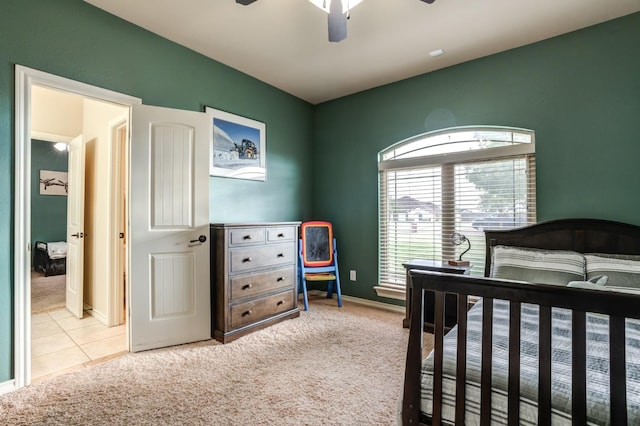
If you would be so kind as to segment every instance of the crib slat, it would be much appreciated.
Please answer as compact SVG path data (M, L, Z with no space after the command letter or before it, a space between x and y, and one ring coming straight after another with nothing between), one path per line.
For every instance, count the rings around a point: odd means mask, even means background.
M442 418L442 393L443 359L444 311L444 302L445 298L443 292L436 291L434 297L434 350L433 393L432 424L435 426L440 426Z
M457 332L456 389L456 401L455 424L464 424L465 413L466 379L467 323L468 295L464 294L458 294L457 323L458 327Z
M618 316L610 316L609 320L610 334L609 350L610 352L610 373L611 425L627 425L626 392L626 374L625 331L625 318Z
M508 392L508 425L513 426L519 425L520 411L520 353L521 331L521 302L510 301L510 308L509 335L509 353Z
M585 312L573 310L572 313L572 425L579 426L586 424L587 420L586 415L586 319Z
M493 312L493 299L489 298L483 298L483 305L482 336L481 373L481 389L480 426L489 426L491 421L491 405L492 353Z
M407 371L411 371L420 372L422 363L423 341L424 307L425 292L422 287L416 286L415 285L410 303L412 313L410 318L411 330L409 334L407 356L406 361ZM420 404L421 374L405 374L405 381L403 397L402 425L418 425L420 416Z
M551 315L552 311L550 306L540 305L539 310L539 373L538 396L538 425L551 424L551 334L552 322Z

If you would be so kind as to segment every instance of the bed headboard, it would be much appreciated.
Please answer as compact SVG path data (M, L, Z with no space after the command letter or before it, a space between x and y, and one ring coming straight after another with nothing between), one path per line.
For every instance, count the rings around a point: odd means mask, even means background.
M640 254L640 226L611 221L596 219L561 219L537 223L526 227L507 230L485 230L486 249L485 268L485 276L489 276L491 269L491 248L497 245L501 245L552 250L571 250L583 253Z

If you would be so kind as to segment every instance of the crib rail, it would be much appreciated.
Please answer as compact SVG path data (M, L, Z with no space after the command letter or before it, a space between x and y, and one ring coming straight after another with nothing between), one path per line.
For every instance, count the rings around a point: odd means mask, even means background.
M456 395L455 412L456 424L464 424L465 406L465 383L466 367L467 310L470 296L483 298L483 316L481 367L480 425L489 425L491 417L492 318L494 299L507 300L510 304L508 388L508 425L519 424L520 376L520 337L521 303L539 305L539 343L538 424L551 424L551 360L552 308L564 308L572 310L572 421L574 425L585 425L587 420L586 373L586 312L609 315L610 396L611 400L610 417L612 425L627 425L625 351L625 322L626 318L640 319L640 296L628 294L545 285L415 270L410 272L413 287L410 331L406 364L402 417L403 425L420 425L420 378L421 374L424 300L424 291L434 291L434 325L433 410L429 424L440 425L442 416L444 311L445 292L458 295L457 313L458 317L458 345L456 369Z

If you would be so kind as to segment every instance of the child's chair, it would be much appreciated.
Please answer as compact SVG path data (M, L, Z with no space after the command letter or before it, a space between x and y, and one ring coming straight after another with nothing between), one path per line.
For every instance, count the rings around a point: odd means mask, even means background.
M327 298L333 298L334 283L337 296L338 307L342 307L342 301L337 257L336 240L333 236L332 226L331 223L322 221L309 221L301 224L301 237L299 241L299 255L300 285L304 299L304 310L308 311L307 281L327 281Z

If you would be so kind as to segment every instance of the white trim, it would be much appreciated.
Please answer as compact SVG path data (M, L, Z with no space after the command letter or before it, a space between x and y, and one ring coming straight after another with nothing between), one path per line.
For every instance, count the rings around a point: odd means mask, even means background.
M104 325L108 327L108 320L106 315L92 308L89 312L90 315L95 318Z
M30 360L31 356L30 333L31 323L30 312L31 308L30 291L30 261L31 257L30 236L30 218L31 214L30 191L30 172L31 154L30 133L31 87L30 74L16 65L15 78L15 189L14 233L15 237L14 246L14 371L14 382L15 388L20 388L30 383Z
M31 227L30 181L31 161L31 116L31 86L35 85L47 87L130 107L134 104L141 104L141 99L47 73L19 65L15 65L15 198L14 221L14 363L14 388L20 388L30 383L31 377L31 321L30 274L31 258L30 235Z
M402 159L382 161L377 164L380 171L384 170L408 168L436 165L455 163L463 163L471 161L477 161L498 159L535 153L535 143L530 143L522 144L511 146L491 148L481 150L460 152Z
M343 300L348 301L362 305L394 312L398 313L405 314L405 306L396 305L365 299L350 296L342 295Z
M354 296L342 295L342 300L362 305L379 309L405 314L405 307L403 306L390 304L371 300L359 298ZM316 294L322 296L326 296L326 291L318 290L311 290L308 294ZM401 300L405 300L404 298Z
M67 144L75 138L67 136L51 133L36 131L31 131L31 139L35 139L45 141L56 143L63 143Z
M10 381L1 382L0 385L0 395L12 392L17 389L15 382L15 380L8 380Z
M535 132L529 129L501 126L486 126L479 125L475 126L467 126L453 127L425 133L398 142L386 148L378 153L378 170L410 168L414 167L455 163L462 163L470 161L487 160L512 156L517 156L535 153ZM460 131L491 131L519 133L528 134L531 138L530 143L517 143L513 145L490 148L480 150L464 151L439 154L425 155L398 159L382 160L385 153L395 150L404 145L430 137Z
M374 289L379 297L383 297L397 300L401 300L406 301L406 291L403 287L403 289L394 288L389 286L373 286Z
M104 322L108 327L117 326L123 323L122 315L124 295L124 290L120 284L121 272L118 266L120 254L119 246L120 242L119 233L123 230L119 226L120 204L118 198L120 189L119 184L122 179L121 172L126 171L126 166L120 164L119 151L119 140L118 131L123 127L127 128L128 134L128 116L124 115L112 120L109 124L109 139L108 160L109 168L112 172L108 182L107 192L109 199L109 210L108 231L109 239L107 279L108 286L107 293L107 315Z

